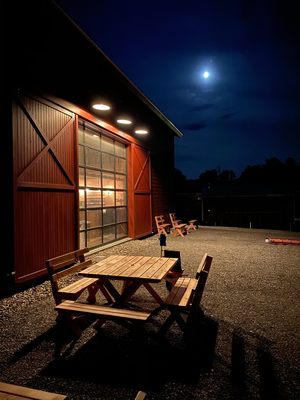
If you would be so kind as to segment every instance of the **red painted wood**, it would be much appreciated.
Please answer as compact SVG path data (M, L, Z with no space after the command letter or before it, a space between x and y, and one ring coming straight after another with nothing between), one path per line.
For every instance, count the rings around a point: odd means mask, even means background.
M132 189L133 196L131 198L132 203L130 209L133 213L133 217L131 221L130 231L132 232L134 238L138 238L152 234L152 219L151 196L151 175L150 152L137 145L131 145Z
M76 194L75 119L73 114L33 98L25 97L20 97L14 109L13 128L14 152L15 190L14 214L15 226L14 230L15 254L15 276L16 282L26 281L38 276L45 274L44 260L74 250L76 246Z

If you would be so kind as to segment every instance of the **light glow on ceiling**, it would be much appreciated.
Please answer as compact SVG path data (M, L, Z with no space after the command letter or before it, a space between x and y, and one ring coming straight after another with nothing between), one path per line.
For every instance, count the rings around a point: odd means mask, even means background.
M92 107L97 110L105 111L110 110L111 107L109 105L102 103L96 103L98 104L94 104Z
M133 122L131 120L125 119L119 119L118 118L117 123L122 124L129 125Z
M141 135L143 135L148 134L148 130L144 129L139 129L135 130L135 133Z

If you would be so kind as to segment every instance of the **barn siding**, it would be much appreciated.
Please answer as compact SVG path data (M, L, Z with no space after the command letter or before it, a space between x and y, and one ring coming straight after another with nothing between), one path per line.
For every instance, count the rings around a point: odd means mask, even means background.
M45 259L74 250L75 248L75 220L74 195L72 192L46 191L27 191L18 191L16 199L17 209L15 215L17 223L17 228L15 234L16 282L27 280L45 274Z
M14 203L14 237L15 247L14 252L16 271L15 278L17 283L26 280L45 274L44 260L48 258L73 250L77 247L77 228L76 223L77 198L76 183L77 177L75 143L75 116L49 104L30 97L19 96L14 106L13 119L14 175L15 188Z
M76 140L76 120L79 116L106 129L128 144L129 153L134 144L150 152L149 175L151 184L147 190L134 189L133 175L128 174L129 218L130 237L140 237L155 229L153 215L170 212L173 208L172 185L174 162L174 135L181 136L180 132L168 120L118 69L71 20L52 2L21 1L16 10L13 5L6 7L5 16L11 22L6 28L9 39L3 55L5 72L3 76L5 83L1 98L1 108L3 115L0 125L5 146L0 149L0 161L6 195L2 205L5 211L2 222L5 229L5 239L1 246L1 254L5 253L4 262L0 272L0 287L3 281L10 281L15 270L18 281L29 281L43 273L43 259L71 249L78 246L78 220ZM115 124L115 116L125 111L150 128L150 135L138 138L134 133L121 131ZM100 94L111 99L114 111L110 118L102 118L91 109L91 101ZM29 92L41 97L42 102L30 96L17 99L11 108L13 93ZM70 70L83 79L70 79ZM27 240L32 236L34 244ZM74 54L79 55L74 63Z
M130 222L129 231L130 236L134 238L138 238L152 234L152 226L151 181L151 173L150 152L143 148L132 143L130 154L130 166L129 173L131 176L129 190L132 194L129 198L129 210L132 215Z
M174 169L174 137L166 134L160 136L159 140L156 140L153 145L155 149L152 153L151 160L152 170L151 168L152 184L152 229L155 233L157 230L154 218L155 215L165 215L168 220L168 214L174 210L174 195L173 197L174 189L173 183Z

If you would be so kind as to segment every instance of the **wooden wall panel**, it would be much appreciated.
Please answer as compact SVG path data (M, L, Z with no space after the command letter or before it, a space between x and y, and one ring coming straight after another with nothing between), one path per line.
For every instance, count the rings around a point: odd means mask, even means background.
M14 188L14 207L15 279L17 283L32 279L38 276L45 275L45 260L60 254L74 250L78 241L77 202L77 151L75 115L42 100L26 96L19 96L14 104L13 111Z
M147 194L143 194L139 193L134 195L134 202L135 206L134 210L135 230L135 238L143 237L152 233L151 214L149 216L149 211L151 211L151 197Z
M44 260L75 249L75 223L74 194L71 192L52 192L40 191L36 192L27 190L17 192L16 202L18 205L15 215L15 217L18 222L18 227L15 236L16 272L15 278L17 282L30 279L45 274Z
M129 221L129 230L131 237L136 238L146 236L152 233L152 220L151 197L151 173L150 152L139 146L131 144L130 158L129 162L131 166L129 173L131 177L129 180L129 189L132 193L132 196L129 196L129 213L131 213Z
M14 163L15 177L17 181L17 186L26 185L31 186L51 184L57 186L63 185L66 188L74 189L75 181L75 150L74 117L72 114L65 112L59 110L50 105L41 103L39 101L25 97L19 97L15 108L14 125Z
M166 134L161 136L162 139L156 144L155 149L151 154L151 163L152 207L152 213L153 217L152 222L153 232L156 232L157 230L154 218L155 215L165 215L167 221L169 217L168 214L174 210L175 203L174 184L176 185L173 180L174 174L174 138L171 136Z

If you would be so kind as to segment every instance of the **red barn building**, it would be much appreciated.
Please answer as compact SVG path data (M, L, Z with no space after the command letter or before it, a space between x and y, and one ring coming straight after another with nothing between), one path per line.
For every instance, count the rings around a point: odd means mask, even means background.
M1 13L5 20L4 42L1 47L3 63L1 97L1 121L2 145L0 150L2 185L2 225L5 238L1 243L0 288L34 280L45 275L44 260L85 246L92 249L127 238L142 238L155 231L154 215L170 212L173 208L174 138L183 135L107 57L65 13L53 1L31 1L10 2ZM109 110L99 110L92 107L96 104L109 105ZM131 120L131 125L121 125L120 120ZM147 130L148 134L139 135L138 130Z

